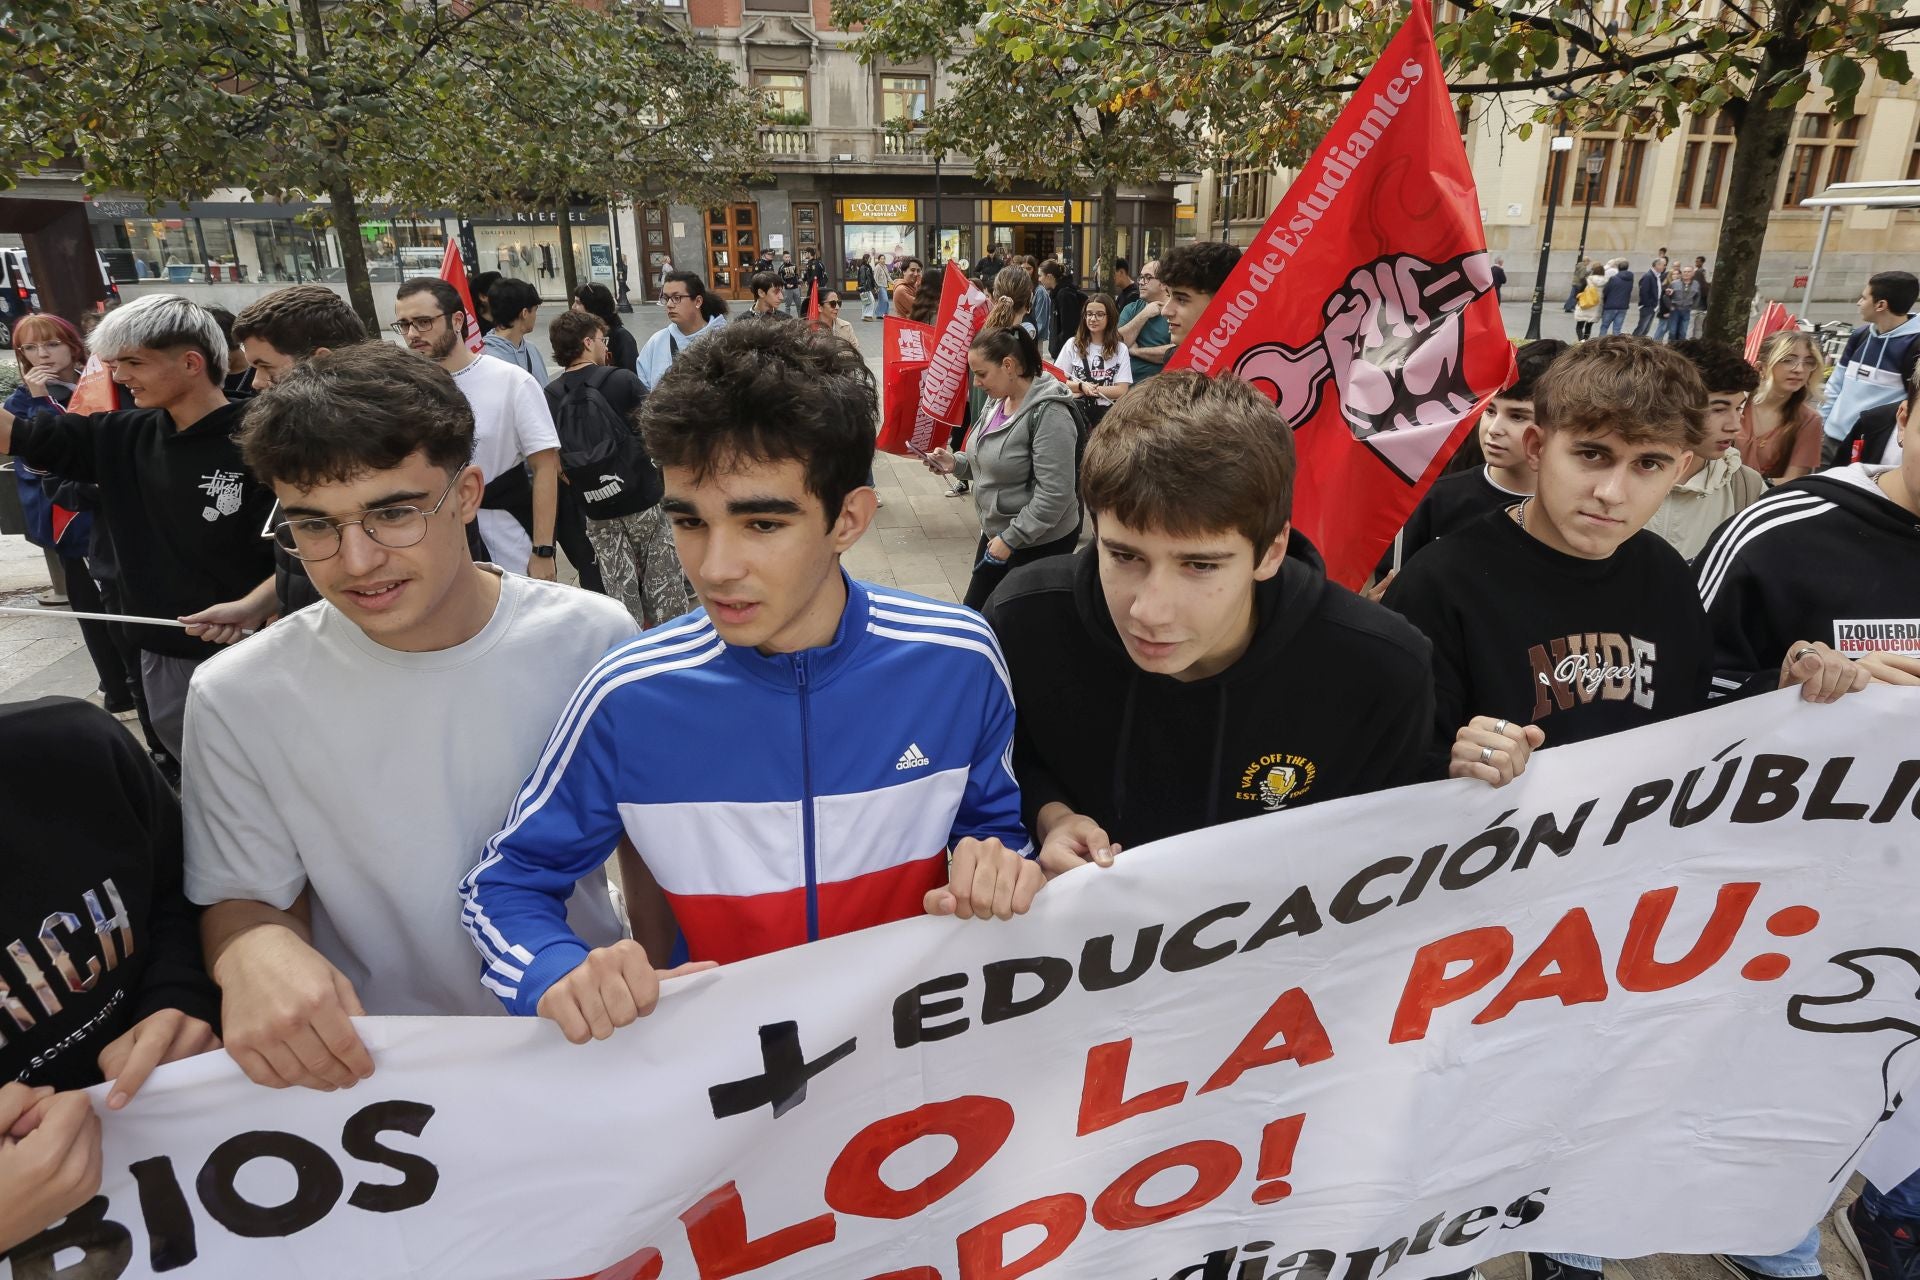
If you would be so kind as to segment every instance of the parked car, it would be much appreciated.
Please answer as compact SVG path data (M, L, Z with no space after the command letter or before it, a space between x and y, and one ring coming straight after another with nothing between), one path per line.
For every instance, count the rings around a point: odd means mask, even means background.
M0 346L10 345L12 326L19 318L41 311L39 292L34 282L28 256L24 248L0 248L0 317L4 317L5 332L0 335ZM104 255L96 251L96 261L100 274L107 310L118 306L121 300L120 290L112 278Z

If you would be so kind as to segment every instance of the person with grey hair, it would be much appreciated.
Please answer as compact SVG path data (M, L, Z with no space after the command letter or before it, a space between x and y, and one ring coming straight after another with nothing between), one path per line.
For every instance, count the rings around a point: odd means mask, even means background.
M243 412L223 392L228 350L220 325L206 310L177 295L154 293L111 312L92 333L90 346L134 398L135 409L86 415L46 411L21 419L0 409L0 450L69 479L99 486L100 505L120 561L123 611L131 616L177 619L185 626L136 625L142 683L157 736L175 760L179 759L187 684L199 662L265 624L274 606L273 559L269 542L260 535L273 504L273 494L251 477L235 441Z

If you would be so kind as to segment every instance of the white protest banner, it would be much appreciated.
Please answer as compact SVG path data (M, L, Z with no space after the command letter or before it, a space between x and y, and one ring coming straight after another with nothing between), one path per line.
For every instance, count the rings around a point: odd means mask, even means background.
M106 1119L106 1187L82 1213L13 1252L12 1276L48 1280L184 1277L716 1280L737 1276L893 1280L1007 1280L1030 1275L1179 1280L1416 1280L1522 1248L1603 1254L1785 1250L1823 1214L1868 1145L1884 1182L1920 1163L1906 1112L1874 1143L1891 1101L1920 1074L1920 965L1913 916L1920 876L1920 691L1877 688L1826 707L1779 695L1539 756L1508 789L1451 781L1250 820L1137 850L1049 885L1031 915L1010 924L918 919L735 965L675 984L654 1015L606 1042L575 1048L538 1020L367 1020L375 1077L334 1095L254 1088L218 1053L160 1071L129 1110Z

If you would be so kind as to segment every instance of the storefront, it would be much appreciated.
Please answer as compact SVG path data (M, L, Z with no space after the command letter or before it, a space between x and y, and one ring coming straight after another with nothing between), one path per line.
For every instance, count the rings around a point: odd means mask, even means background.
M477 272L493 271L535 284L544 299L561 300L566 296L561 265L561 224L554 211L500 213L472 219ZM568 213L567 231L572 242L578 276L582 282L597 280L612 287L612 238L605 211L575 208Z
M837 260L842 270L841 288L850 290L857 287L857 266L864 255L886 262L891 270L906 259L920 256L919 201L909 198L844 198L835 202L837 221Z
M249 202L164 204L150 211L144 201L96 200L88 203L88 218L96 242L116 283L168 278L180 283L225 281L270 283L337 282L344 279L337 242L329 232L300 219L311 206L254 204Z

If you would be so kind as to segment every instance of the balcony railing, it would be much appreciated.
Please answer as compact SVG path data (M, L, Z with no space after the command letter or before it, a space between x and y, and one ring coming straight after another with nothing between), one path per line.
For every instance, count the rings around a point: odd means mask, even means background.
M770 155L789 157L807 157L813 154L813 129L806 127L784 126L760 127L759 134L762 150Z
M877 161L931 166L934 156L926 148L923 134L877 128L837 128L814 126L769 125L758 128L761 151L775 161L788 164L847 165L871 164ZM957 167L965 165L965 158L949 153L946 162Z

